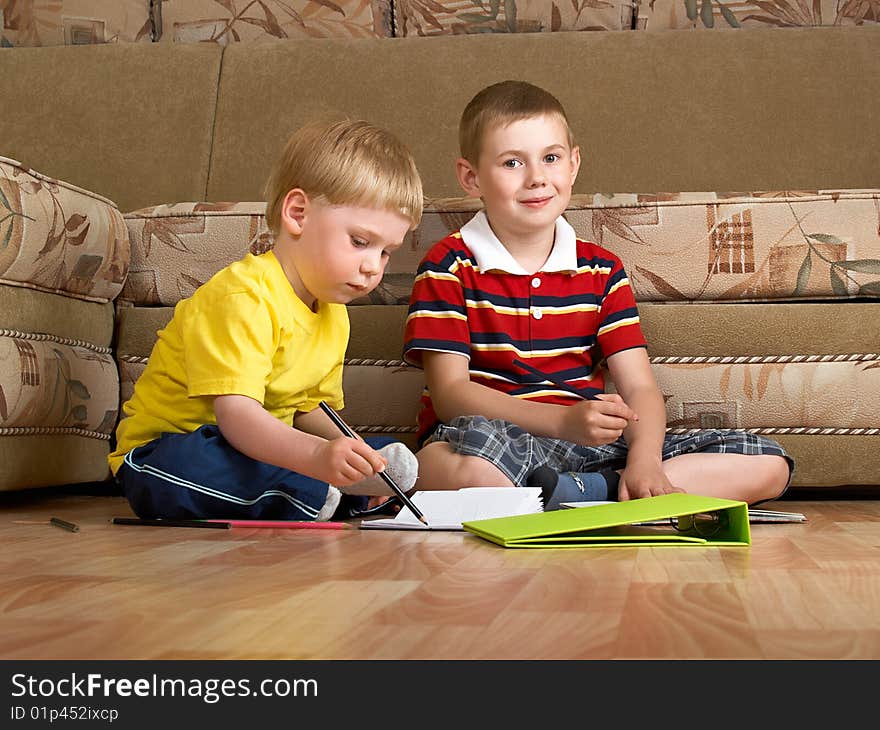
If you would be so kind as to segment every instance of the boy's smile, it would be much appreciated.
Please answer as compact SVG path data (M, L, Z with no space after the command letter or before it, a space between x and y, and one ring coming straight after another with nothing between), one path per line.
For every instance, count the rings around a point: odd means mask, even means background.
M483 135L479 160L476 167L463 158L456 163L459 180L466 193L483 199L487 217L496 235L515 256L520 249L527 247L533 249L538 245L545 247L547 255L552 247L555 222L568 205L580 162L579 149L570 147L567 126L562 118L553 113L521 120L488 129Z

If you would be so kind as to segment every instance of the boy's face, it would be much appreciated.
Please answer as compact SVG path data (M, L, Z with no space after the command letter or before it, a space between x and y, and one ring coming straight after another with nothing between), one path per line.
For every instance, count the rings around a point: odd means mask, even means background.
M561 117L551 114L529 118L489 129L484 133L480 156L476 166L463 159L457 161L457 171L460 184L468 194L483 200L489 220L500 239L529 237L545 233L552 234L556 220L564 211L570 200L572 187L580 165L579 149L569 147L567 127Z
M309 199L301 190L289 193L282 211L282 228L292 235L276 252L298 296L313 309L316 301L332 303L347 303L372 291L380 282L392 252L400 247L410 227L410 220L399 212L368 207L343 205L332 206Z

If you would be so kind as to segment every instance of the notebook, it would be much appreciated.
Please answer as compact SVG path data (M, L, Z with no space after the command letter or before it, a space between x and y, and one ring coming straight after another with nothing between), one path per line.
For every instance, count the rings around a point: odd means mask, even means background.
M680 493L673 493L653 497L597 505L581 509L565 509L533 514L463 522L463 528L482 538L508 548L560 548L638 546L750 546L748 506L745 502ZM643 523L658 521L656 526Z
M427 526L420 522L406 506L393 518L364 520L359 526L363 529L423 530L463 530L462 522L542 512L543 504L540 488L494 487L471 487L455 490L419 491L412 496L413 503L423 514L428 522Z

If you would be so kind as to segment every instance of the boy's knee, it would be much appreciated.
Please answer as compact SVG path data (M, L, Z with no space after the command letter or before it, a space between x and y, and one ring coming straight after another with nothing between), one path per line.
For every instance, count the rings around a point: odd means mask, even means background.
M424 476L426 480L433 481L442 479L446 488L456 488L486 486L511 486L512 482L496 467L490 462L480 457L457 453L447 442L434 442L422 448L416 455L420 465L420 479ZM419 488L437 488L424 486Z
M791 474L788 461L784 457L778 456L766 456L767 461L763 473L763 493L762 500L769 500L776 499L783 495L788 486Z
M458 464L455 476L458 484L462 487L481 487L512 486L512 482L494 465L482 457L462 455Z

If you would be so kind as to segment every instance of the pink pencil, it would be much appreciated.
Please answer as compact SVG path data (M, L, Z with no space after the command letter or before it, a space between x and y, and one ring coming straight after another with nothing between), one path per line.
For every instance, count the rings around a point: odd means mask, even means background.
M221 522L229 524L231 528L245 527L279 529L348 529L354 526L348 523L327 521L317 522L303 521L265 520L231 520L213 519L206 522Z

